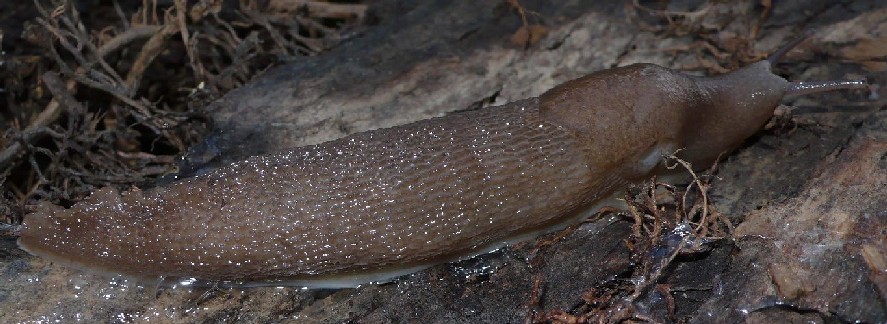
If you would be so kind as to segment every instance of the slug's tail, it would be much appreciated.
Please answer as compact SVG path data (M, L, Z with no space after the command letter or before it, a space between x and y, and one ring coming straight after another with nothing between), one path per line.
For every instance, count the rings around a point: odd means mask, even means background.
M96 221L105 218L96 216L108 211L102 207L120 204L120 196L117 191L109 188L103 188L95 192L78 207L67 209L45 202L38 206L35 212L27 215L21 229L18 245L21 249L31 254L45 258L53 262L82 269L87 269L92 265L96 264L95 259L96 251L90 250L90 245L86 243L109 239L102 232ZM107 271L111 267L98 267L101 273Z
M45 255L49 253L41 243L40 234L35 229L52 228L52 215L57 211L62 209L61 207L45 202L37 207L38 211L28 215L23 225L23 229L18 240L18 244L21 249L33 255Z

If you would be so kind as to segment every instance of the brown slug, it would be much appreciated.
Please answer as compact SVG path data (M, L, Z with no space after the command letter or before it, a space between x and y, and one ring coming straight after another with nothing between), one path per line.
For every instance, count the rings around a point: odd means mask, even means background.
M761 128L784 96L839 89L865 88L864 81L791 83L770 72L771 64L798 42L794 42L769 59L717 77L693 77L648 63L603 70L562 84L539 96L495 107L463 112L395 127L354 134L340 139L267 156L256 156L198 176L148 190L118 193L113 187L100 189L68 210L45 202L24 220L19 241L20 248L50 260L89 269L147 277L195 278L207 281L240 284L348 287L371 281L385 280L439 263L463 259L564 226L588 215L617 189L665 171L661 164L662 156L683 148L680 157L698 166L707 166L721 153L735 148Z

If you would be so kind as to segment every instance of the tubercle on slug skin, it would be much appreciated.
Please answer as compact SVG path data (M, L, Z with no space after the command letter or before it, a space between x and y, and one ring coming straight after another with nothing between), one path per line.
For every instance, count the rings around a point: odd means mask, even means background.
M708 78L691 77L647 63L596 72L553 88L538 98L352 135L341 139L273 155L259 156L152 190L119 193L106 187L69 209L45 206L26 217L18 244L28 252L67 264L146 277L193 277L213 281L288 283L318 287L335 287L385 279L435 264L472 256L520 238L564 226L622 186L661 171L659 156L683 147L682 157L700 166L736 146L759 129L770 116L790 83L770 72L770 62L763 61L725 75Z

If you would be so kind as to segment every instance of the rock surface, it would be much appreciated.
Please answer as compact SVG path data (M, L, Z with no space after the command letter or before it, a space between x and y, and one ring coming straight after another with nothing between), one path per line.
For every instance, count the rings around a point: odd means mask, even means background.
M274 68L250 84L227 95L209 108L219 127L212 138L192 154L192 162L222 163L295 146L316 143L353 133L534 96L559 83L599 69L641 61L677 68L693 64L694 57L672 50L692 46L694 37L647 33L627 21L622 4L593 1L520 1L548 26L548 36L526 49L508 41L522 23L503 1L379 1L374 8L380 24L321 57ZM816 322L887 322L887 152L887 109L883 101L868 101L846 94L830 94L791 101L797 107L793 131L763 131L723 162L712 192L716 206L738 224L733 238L703 256L673 263L659 283L668 285L676 318L668 317L666 299L649 298L639 310L660 321L731 322L809 321ZM630 233L630 223L611 220L585 224L554 244L525 243L462 262L437 266L390 283L352 289L307 291L295 288L209 289L156 289L157 283L140 283L79 272L26 255L10 238L0 241L0 321L9 323L26 321L149 322L275 322L330 323L347 322L506 323L523 322L533 310L570 310L582 302L581 295L596 284L624 275L631 266L624 240ZM873 84L887 84L884 72L869 72L883 62L883 48L873 45L887 25L887 8L878 1L805 1L778 3L763 25L754 50L768 52L796 35L801 27L817 27L819 34L801 54L793 54L781 65L793 79L813 80L865 75ZM716 21L724 33L741 31L759 16L716 3L711 11L730 12L728 22ZM531 302L538 278L537 302Z

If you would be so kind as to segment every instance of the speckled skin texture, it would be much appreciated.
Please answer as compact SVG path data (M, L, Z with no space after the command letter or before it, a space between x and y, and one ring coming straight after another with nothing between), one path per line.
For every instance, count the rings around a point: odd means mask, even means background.
M349 285L388 278L434 264L469 257L518 239L564 225L628 182L643 179L660 170L661 156L686 147L690 162L708 161L752 134L766 121L781 97L785 81L769 73L769 65L751 74L763 74L774 83L758 82L770 92L762 103L756 89L733 89L738 78L695 79L654 65L644 64L602 71L558 86L538 98L426 120L402 126L355 134L338 140L273 155L253 157L206 174L150 190L119 193L110 188L101 189L68 210L46 204L26 218L19 245L31 253L76 266L147 277L194 277L209 281L278 282L325 287ZM753 108L755 117L746 122L718 126L710 123Z
M592 150L568 130L539 119L536 98L500 107L473 111L398 127L356 134L345 138L276 155L256 157L167 187L119 194L106 187L69 210L45 206L41 212L29 215L19 244L31 252L122 273L191 277L212 280L296 280L362 271L392 270L452 260L525 233L552 226L622 183L609 171L592 169L586 161Z

